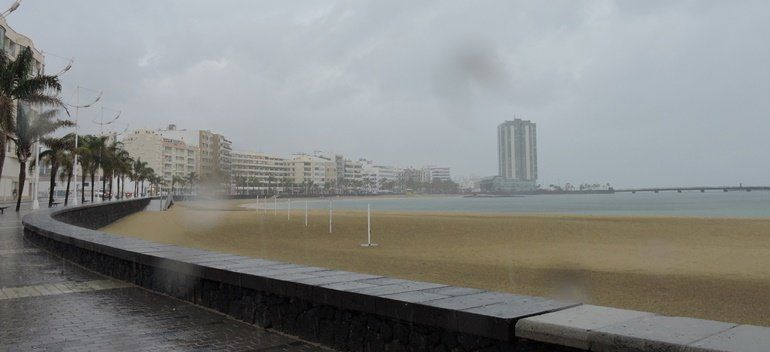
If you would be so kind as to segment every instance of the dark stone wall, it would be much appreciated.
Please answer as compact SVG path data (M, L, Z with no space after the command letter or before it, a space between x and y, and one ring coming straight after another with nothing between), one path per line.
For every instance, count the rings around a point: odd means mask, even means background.
M92 204L79 207L66 208L60 211L54 211L52 214L53 218L62 222L73 225L90 229L97 229L105 226L121 218L144 209L149 203L152 198L135 199L122 201L101 203Z

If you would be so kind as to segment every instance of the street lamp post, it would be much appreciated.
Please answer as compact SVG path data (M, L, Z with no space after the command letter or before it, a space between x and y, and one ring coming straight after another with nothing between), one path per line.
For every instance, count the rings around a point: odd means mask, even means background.
M100 121L92 121L100 126L100 137L105 137L104 130L104 125L110 125L115 122L121 117L122 111L109 108L102 105L100 108ZM104 122L104 113L105 109L112 111L117 112L116 116L112 118L107 122ZM104 187L102 187L102 200L104 200L104 191L105 193ZM102 170L102 180L105 175L103 167ZM113 200L113 196L111 193L109 201Z
M41 151L40 145L40 141L39 136L34 143L35 147L35 162L34 189L32 205L32 210L37 210L40 208L39 199L39 190L40 168L40 164L39 155ZM70 70L72 67L73 60L71 58L67 65L61 70L55 76L59 76ZM18 8L20 0L14 1L14 3L8 11L2 15L3 17L9 13L12 12ZM51 175L49 182L55 182L55 175ZM45 65L42 69L45 70Z
M75 107L75 152L73 162L73 178L75 181L75 193L73 199L73 206L78 204L77 190L78 162L78 156L77 152L79 137L78 133L79 121L79 108L86 108L90 107L101 99L102 95L102 91L97 91L92 89L80 86L77 86L76 91L76 104L72 107ZM94 92L98 92L98 94L94 101L88 104L81 106L79 102L80 90L82 89ZM83 186L81 183L81 189Z

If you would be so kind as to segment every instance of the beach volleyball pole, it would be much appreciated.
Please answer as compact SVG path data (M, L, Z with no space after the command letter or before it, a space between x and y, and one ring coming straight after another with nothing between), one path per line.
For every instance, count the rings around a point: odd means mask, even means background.
M291 199L287 199L287 220L290 220L291 206Z
M277 214L277 195L274 195L274 216L278 215Z
M377 244L371 242L371 213L370 204L367 204L367 243L363 244L360 245L363 247L370 247L377 246Z
M305 227L309 226L308 225L308 202L306 198L305 205Z

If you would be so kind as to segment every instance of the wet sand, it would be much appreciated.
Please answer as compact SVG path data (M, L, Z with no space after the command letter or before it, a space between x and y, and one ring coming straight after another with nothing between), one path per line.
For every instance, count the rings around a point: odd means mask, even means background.
M274 214L239 208L235 202L180 203L167 212L145 212L132 215L106 227L105 231L155 241L303 264L403 278L517 293L578 300L586 303L725 321L770 326L770 219L569 216L456 213L412 213L378 212L373 214L373 240L380 246L367 248L358 245L366 240L366 215L362 212L334 212L334 234L328 232L328 212L311 210L308 227L304 227L304 212L297 210L288 221L284 210Z

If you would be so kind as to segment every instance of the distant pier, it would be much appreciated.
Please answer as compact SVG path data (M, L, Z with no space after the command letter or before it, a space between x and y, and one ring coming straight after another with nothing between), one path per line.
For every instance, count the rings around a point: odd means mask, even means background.
M685 191L695 191L704 192L709 191L736 192L766 191L770 191L770 186L707 186L693 187L690 186L686 187L670 187L648 188L639 188L615 189L614 192L619 193L624 192L628 193L647 192L657 193L662 192L676 192L681 193Z

